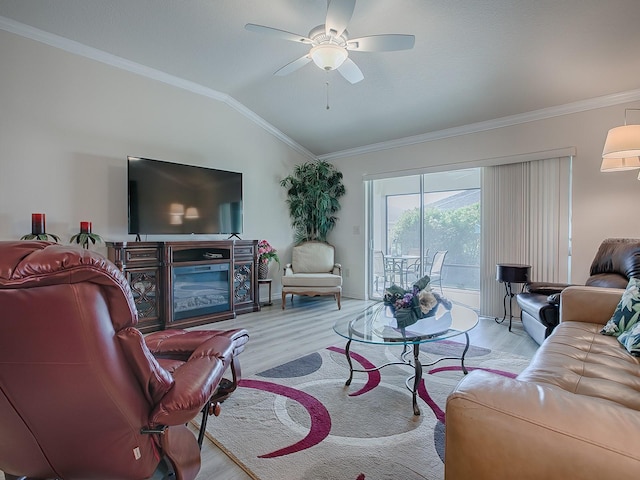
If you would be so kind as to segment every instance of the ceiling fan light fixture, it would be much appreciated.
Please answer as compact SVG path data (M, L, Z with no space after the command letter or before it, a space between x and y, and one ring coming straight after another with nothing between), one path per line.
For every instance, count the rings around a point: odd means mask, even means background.
M348 57L348 53L346 49L334 44L321 44L314 47L310 50L310 55L314 63L320 68L327 71L333 70L340 67Z

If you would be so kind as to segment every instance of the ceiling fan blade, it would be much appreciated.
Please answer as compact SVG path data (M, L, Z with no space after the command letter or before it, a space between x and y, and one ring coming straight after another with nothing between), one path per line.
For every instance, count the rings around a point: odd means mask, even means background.
M307 54L289 63L278 70L273 74L279 76L284 76L289 74L302 67L311 61L311 57Z
M325 33L328 35L333 35L337 37L342 35L351 19L355 6L355 0L330 0L328 6L325 24Z
M347 58L340 67L337 68L338 72L347 80L351 83L354 84L364 79L363 74L357 65L349 58Z
M245 29L254 32L268 35L282 39L306 44L310 44L313 42L308 38L301 35L269 27L250 23L245 25Z
M415 43L415 35L391 34L382 34L363 37L348 40L346 48L351 51L373 52L394 51L412 49Z

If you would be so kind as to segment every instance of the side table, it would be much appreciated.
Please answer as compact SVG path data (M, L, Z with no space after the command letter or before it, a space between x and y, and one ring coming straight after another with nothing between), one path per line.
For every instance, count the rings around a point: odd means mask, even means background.
M502 263L496 265L496 280L505 284L505 295L503 299L504 314L502 319L500 321L497 316L494 320L498 323L503 323L507 315L507 297L509 304L509 331L511 331L513 314L512 316L512 300L515 295L512 290L512 283L519 283L524 284L529 282L531 267L530 265L520 264L512 264Z
M261 285L265 284L268 285L268 301L262 304L265 306L271 306L272 304L272 283L273 279L269 278L265 279L258 279L258 289Z

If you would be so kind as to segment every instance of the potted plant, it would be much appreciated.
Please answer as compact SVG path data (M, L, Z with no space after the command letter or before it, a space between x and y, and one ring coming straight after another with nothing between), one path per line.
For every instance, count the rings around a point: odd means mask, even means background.
M271 246L267 240L260 240L258 243L258 279L264 279L268 278L268 273L269 263L274 259L280 267L280 262L279 258L277 254L277 250Z
M331 164L325 161L315 161L304 163L296 166L293 173L282 180L280 185L287 189L287 203L296 242L315 240L326 242L328 233L334 228L338 219L335 214L341 209L339 198L345 194L346 190L342 182L343 175Z

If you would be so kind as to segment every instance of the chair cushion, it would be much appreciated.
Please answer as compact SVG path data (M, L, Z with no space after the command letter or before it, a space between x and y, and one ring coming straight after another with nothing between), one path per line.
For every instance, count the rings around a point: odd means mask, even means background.
M294 247L292 253L292 262L293 270L296 274L304 273L331 272L334 266L335 260L335 256L334 247L326 243L320 242L313 241L303 243Z
M282 277L282 286L303 287L334 287L342 285L342 278L341 276L328 273L297 273L293 275L286 275Z

